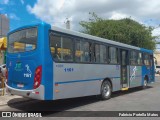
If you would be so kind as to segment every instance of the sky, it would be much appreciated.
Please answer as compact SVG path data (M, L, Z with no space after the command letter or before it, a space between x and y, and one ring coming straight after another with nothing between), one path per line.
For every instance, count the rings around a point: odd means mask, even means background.
M0 0L0 12L1 14L5 14L10 20L10 30L12 30L18 27L32 23L42 22L41 21L40 19L36 17L36 15L30 13L27 9L27 5L32 6L30 7L34 6L35 3L36 5L36 0Z
M135 20L138 22L147 26L151 26L155 27L155 28L152 33L155 36L160 35L160 1L156 0L102 0L0 0L0 12L1 14L5 14L10 20L10 30L12 30L18 27L25 25L39 22L44 21L53 25L65 28L66 27L65 25L67 18L71 21L71 29L79 31L81 29L79 23L81 21L87 21L89 18L89 12L94 12L100 17L106 19L115 19L117 20L125 18L130 18Z

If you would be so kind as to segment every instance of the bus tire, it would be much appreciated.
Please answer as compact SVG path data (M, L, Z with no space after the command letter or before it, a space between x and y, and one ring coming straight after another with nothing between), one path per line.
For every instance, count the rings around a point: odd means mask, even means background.
M148 82L146 76L144 79L142 88L145 89L147 88Z
M111 85L109 81L106 80L102 82L101 89L101 95L100 95L102 100L105 100L110 99L112 91L112 89Z

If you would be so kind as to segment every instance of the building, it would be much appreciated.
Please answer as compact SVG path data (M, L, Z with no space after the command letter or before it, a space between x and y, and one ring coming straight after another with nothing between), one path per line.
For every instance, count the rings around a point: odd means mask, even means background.
M5 60L6 56L5 58L6 53L7 43L6 45L7 37L6 39L7 34L9 31L9 20L6 15L2 14L0 14L0 65L5 63Z
M156 51L154 52L154 56L156 63L156 65L160 66L160 51Z
M0 14L0 38L5 37L6 37L6 36L9 31L9 20L6 15L2 14Z

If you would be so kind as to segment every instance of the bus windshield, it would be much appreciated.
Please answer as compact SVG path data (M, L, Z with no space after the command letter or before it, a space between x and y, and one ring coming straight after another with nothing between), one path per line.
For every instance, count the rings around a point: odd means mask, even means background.
M35 27L33 28L29 28L17 31L9 35L8 46L8 52L10 53L14 53L23 52L30 51L36 49L37 41L37 28Z

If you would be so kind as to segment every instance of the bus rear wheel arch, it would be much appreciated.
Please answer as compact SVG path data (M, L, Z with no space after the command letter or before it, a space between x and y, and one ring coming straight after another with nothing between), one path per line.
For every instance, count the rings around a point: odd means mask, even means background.
M100 94L101 99L104 100L110 99L112 92L112 85L110 80L104 80L101 85L101 89Z

